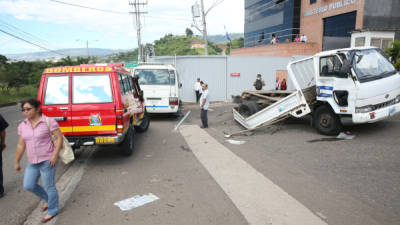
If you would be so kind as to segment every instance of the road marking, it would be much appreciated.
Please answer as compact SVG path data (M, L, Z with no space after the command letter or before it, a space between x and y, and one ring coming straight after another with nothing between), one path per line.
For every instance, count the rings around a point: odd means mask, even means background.
M82 152L80 157L74 161L72 165L68 169L61 177L56 184L59 196L59 210L61 213L63 208L75 189L80 181L83 175L88 162L88 160L94 151L93 152L93 148L87 148ZM34 225L41 224L41 220L47 214L41 211L42 206L43 202L42 200L34 211L29 215L27 219L24 223L24 225ZM47 223L45 224L53 225L57 223L57 216Z
M202 129L195 125L182 125L180 131L194 154L233 202L246 219L250 225L262 225L266 224L281 225L301 224L314 225L328 225L303 205L259 172L212 137Z

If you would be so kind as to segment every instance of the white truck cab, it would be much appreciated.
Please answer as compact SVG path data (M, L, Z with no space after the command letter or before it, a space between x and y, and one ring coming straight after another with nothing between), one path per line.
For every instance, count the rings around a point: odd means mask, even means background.
M314 70L317 72L315 77L317 93L317 103L314 107L314 118L313 122L317 129L330 133L337 133L337 128L340 124L335 125L337 118L342 122L350 122L355 124L364 123L372 123L386 118L400 112L400 76L381 50L376 48L365 47L361 48L344 49L324 52L314 55ZM335 115L327 115L330 109ZM322 107L327 109L322 110L317 108Z
M147 63L145 64L139 64L133 71L133 75L137 78L141 88L143 91L146 108L148 113L178 113L181 105L180 89L182 85L179 81L179 77L176 69L173 65L157 64L151 64Z
M347 123L357 124L364 123L372 123L392 116L400 112L400 75L379 48L367 47L335 50L322 52L308 58L289 63L287 67L290 81L295 87L296 91L266 91L258 93L246 92L246 98L242 108L233 109L235 120L248 129L253 129L282 119L290 115L299 118L311 113L313 126L322 134L329 135L337 135L341 130L342 124ZM246 113L250 107L254 113L245 118L240 112L244 107Z

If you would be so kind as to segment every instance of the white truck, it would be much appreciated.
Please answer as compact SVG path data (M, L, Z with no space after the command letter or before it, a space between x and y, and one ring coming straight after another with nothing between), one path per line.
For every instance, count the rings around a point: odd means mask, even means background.
M244 92L238 101L239 105L233 109L234 119L249 130L255 129L284 119L290 116L299 118L311 113L313 126L320 133L326 135L336 135L341 132L342 124L350 124L371 123L379 121L394 115L400 112L400 75L386 57L380 49L369 47L342 49L322 52L311 57L289 63L287 67L289 79L294 86L295 91L250 91Z

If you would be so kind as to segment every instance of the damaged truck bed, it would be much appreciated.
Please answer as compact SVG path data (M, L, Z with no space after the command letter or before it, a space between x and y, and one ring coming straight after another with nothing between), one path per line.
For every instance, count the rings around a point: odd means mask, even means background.
M249 91L243 92L242 96L238 96L233 100L239 105L233 108L234 119L247 129L251 130L280 121L290 116L301 117L312 112L309 106L315 99L316 95L315 86L303 90L289 91L273 90Z

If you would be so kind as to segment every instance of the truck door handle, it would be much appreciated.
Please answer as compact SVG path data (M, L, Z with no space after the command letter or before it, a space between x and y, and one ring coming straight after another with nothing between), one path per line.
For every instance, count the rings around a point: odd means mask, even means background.
M68 110L68 107L59 107L60 110Z

